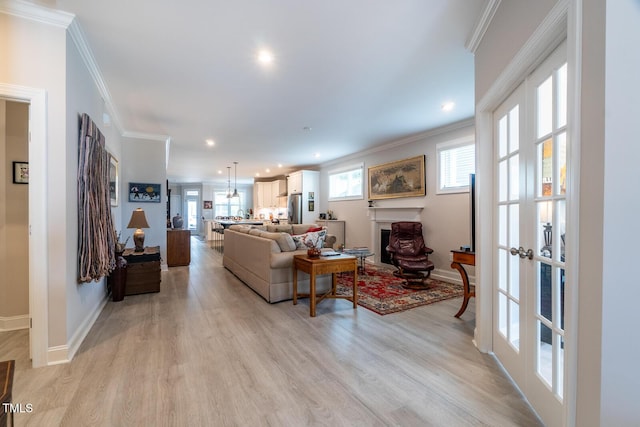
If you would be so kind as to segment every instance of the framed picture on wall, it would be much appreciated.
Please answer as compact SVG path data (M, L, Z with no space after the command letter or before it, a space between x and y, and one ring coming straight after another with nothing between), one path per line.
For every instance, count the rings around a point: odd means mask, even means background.
M109 176L110 206L118 206L119 199L119 195L118 174L119 174L118 167L118 160L114 156L110 155Z
M370 167L368 168L369 188L369 199L373 200L394 198L424 196L426 195L425 164L426 155L422 155L414 157Z
M160 203L161 199L161 184L137 183L129 183L129 202L149 202Z
M203 205L203 209L212 209L213 207L213 202L211 201L204 201Z
M29 184L29 163L27 162L13 161L13 184Z

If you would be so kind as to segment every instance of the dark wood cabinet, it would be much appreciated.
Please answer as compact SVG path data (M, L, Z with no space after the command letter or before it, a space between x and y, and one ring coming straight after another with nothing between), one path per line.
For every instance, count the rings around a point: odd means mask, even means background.
M167 263L169 267L178 266L188 266L190 263L190 244L191 232L188 230L176 230L167 230Z
M161 279L160 252L160 246L146 247L144 252L135 252L134 249L126 249L122 256L127 260L126 276L127 274L125 295L131 295L152 292L159 292Z

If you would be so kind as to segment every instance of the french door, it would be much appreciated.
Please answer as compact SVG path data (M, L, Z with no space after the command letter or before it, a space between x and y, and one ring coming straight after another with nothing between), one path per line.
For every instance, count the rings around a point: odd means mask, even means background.
M494 243L495 266L493 336L494 353L547 425L554 426L563 424L564 386L564 302L566 205L567 191L567 79L566 48L564 42L526 79L494 113L495 228Z

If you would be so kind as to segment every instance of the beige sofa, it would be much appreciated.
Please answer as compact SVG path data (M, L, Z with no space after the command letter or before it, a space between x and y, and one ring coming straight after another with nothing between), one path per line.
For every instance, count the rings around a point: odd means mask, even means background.
M299 235L304 235L311 228L319 227L315 224L297 224L293 225L248 226L234 225L224 231L224 244L223 265L241 280L270 303L291 299L293 295L292 288L293 274L292 267L294 254L306 254L306 249L296 248L295 240L300 240ZM298 288L300 293L309 293L309 277L306 273L298 272ZM328 291L331 285L331 276L319 276L317 280L317 292ZM332 248L336 240L336 236L325 234L324 248ZM314 233L307 233L310 237Z

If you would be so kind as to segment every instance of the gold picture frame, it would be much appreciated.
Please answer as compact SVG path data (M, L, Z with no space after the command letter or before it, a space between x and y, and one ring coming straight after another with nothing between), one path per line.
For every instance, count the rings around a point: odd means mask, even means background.
M405 159L374 166L368 168L368 184L369 200L375 200L408 197L418 197L426 195L425 162L426 158L425 154Z
M110 201L110 205L114 207L118 206L119 200L119 173L118 160L112 155L110 155L109 170L109 179Z

